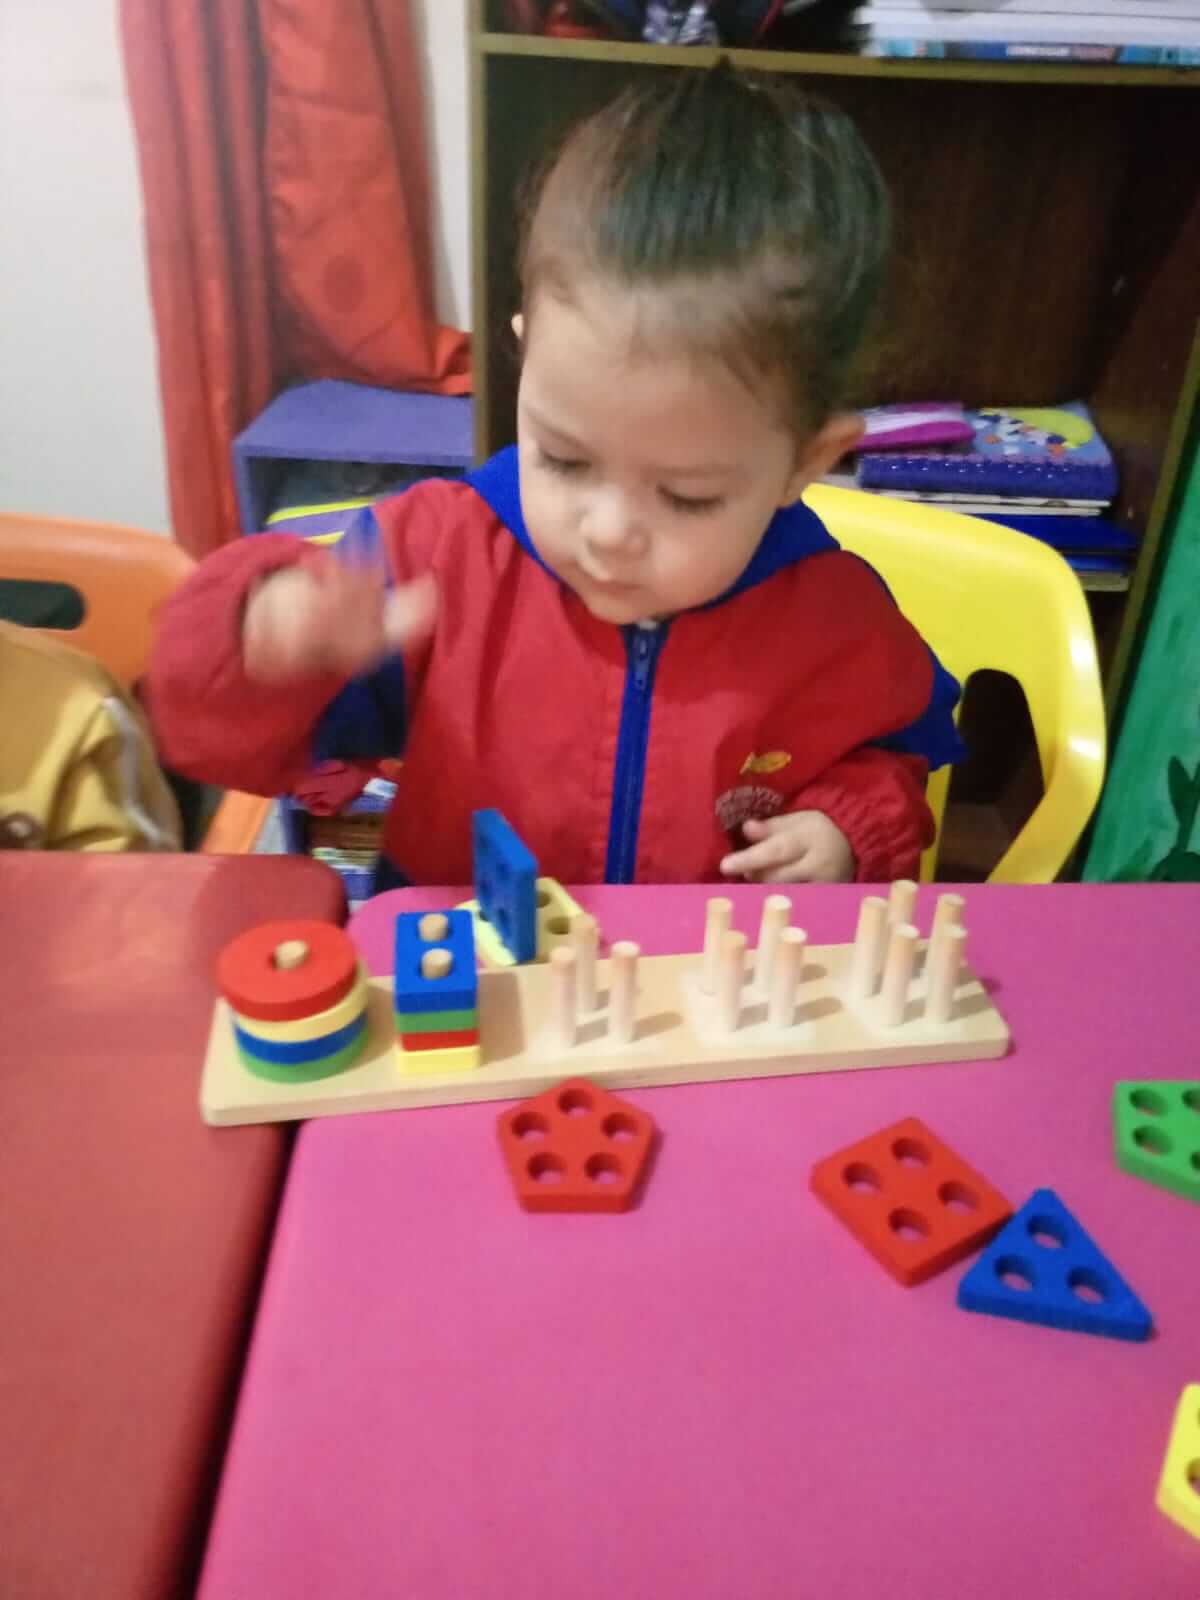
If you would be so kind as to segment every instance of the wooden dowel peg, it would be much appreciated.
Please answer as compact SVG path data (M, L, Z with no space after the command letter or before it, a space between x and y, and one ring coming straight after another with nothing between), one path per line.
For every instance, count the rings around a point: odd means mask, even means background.
M899 924L913 923L918 889L917 883L911 880L900 879L892 882L888 905L888 920L893 927Z
M702 991L713 996L717 991L720 960L721 941L730 928L732 916L732 901L726 897L711 897L707 902L701 985Z
M557 1044L564 1048L571 1048L576 1042L577 976L577 952L571 945L560 945L550 953L552 1026Z
M944 926L931 944L927 964L928 985L925 1012L926 1019L932 1023L947 1023L953 1019L955 997L959 976L965 957L967 930L960 925L949 924Z
M618 941L612 945L610 964L609 1035L615 1042L626 1043L633 1041L636 1025L637 968L641 949L634 941Z
M889 1027L898 1026L904 1019L911 981L918 951L919 937L917 928L909 923L900 923L891 928L882 986L879 1019L883 1025Z
M450 975L454 967L454 957L450 950L443 948L435 948L424 953L421 960L421 971L424 978L431 979L442 979Z
M274 967L279 970L294 970L301 966L308 960L310 952L309 946L304 940L296 939L283 941L275 947L272 957Z
M870 895L864 898L861 904L851 963L849 986L850 999L865 1000L875 993L882 968L887 936L887 903L882 897Z
M418 927L419 936L424 943L438 943L447 939L449 935L449 922L444 913L428 913L421 918Z
M932 962L934 950L943 934L948 928L962 925L965 902L963 896L953 893L939 894L935 910L927 958L927 966Z
M774 962L782 933L788 925L792 909L792 903L788 896L781 894L771 894L764 899L755 963L755 978L765 995L770 993Z
M776 1027L791 1027L795 1020L796 999L802 971L807 936L804 930L788 926L782 930L775 953L771 974L768 1004L768 1023Z
M745 976L746 950L746 936L739 931L728 931L722 938L719 954L717 997L718 1027L725 1032L735 1032L739 1025Z
M585 913L573 915L570 926L571 943L576 955L576 981L577 1003L579 1014L594 1012L597 1004L596 983L596 963L598 944L598 925L595 918Z

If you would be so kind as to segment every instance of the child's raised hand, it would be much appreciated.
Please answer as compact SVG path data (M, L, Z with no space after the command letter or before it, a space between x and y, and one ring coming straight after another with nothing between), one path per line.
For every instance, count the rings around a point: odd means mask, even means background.
M331 563L318 569L297 565L273 573L254 590L246 606L243 623L243 654L247 675L260 682L282 684L328 672L352 677L364 673L432 630L436 608L436 588L430 577L387 591L379 568Z
M749 843L746 848L726 856L720 864L723 875L753 882L851 882L855 874L855 859L851 846L842 831L822 812L810 810L777 816L767 820L751 819L744 824L743 831Z

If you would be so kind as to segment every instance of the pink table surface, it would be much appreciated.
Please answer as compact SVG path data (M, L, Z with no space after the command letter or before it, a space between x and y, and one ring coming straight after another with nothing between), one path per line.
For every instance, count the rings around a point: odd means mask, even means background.
M495 1104L311 1122L293 1158L202 1581L201 1600L530 1600L667 1600L1197 1600L1200 1546L1154 1509L1154 1492L1178 1391L1200 1377L1200 1207L1121 1173L1112 1161L1109 1098L1116 1078L1200 1076L1195 1006L1200 887L971 888L967 895L973 959L1011 1022L1016 1049L1004 1061L640 1091L630 1096L658 1119L664 1140L641 1208L623 1216L530 1216L518 1210L495 1148ZM1037 1185L1053 1186L1152 1308L1158 1332L1143 1346L964 1314L954 1304L961 1267L908 1291L891 1280L806 1189L813 1161L909 1113L919 1115L1020 1206ZM706 889L596 889L578 892L612 936L635 936L650 953L692 948ZM797 891L795 918L817 943L850 938L859 892L841 887ZM448 903L445 893L408 891L367 904L352 927L375 971L386 972L394 911ZM752 933L763 890L735 890L740 924Z

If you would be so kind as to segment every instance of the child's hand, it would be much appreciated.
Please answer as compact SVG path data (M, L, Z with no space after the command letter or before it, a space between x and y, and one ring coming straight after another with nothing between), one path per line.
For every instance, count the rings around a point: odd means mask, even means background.
M854 880L856 862L850 844L839 828L822 812L810 810L777 816L767 820L751 819L744 824L743 831L749 843L748 847L726 856L721 863L722 874L755 882L842 882Z
M429 577L387 592L380 570L331 564L319 570L297 565L273 573L250 594L243 621L243 652L247 676L260 682L282 684L328 672L351 676L362 674L432 629L436 607L436 587Z

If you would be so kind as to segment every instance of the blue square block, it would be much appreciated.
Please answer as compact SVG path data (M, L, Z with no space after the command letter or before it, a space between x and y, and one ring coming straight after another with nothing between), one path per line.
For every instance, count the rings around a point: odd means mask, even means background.
M449 926L447 938L429 942L421 937L421 925L427 913L400 913L396 923L394 978L395 1009L405 1014L471 1010L476 1009L478 984L472 919L470 913L462 911L443 912ZM446 978L434 979L425 977L422 972L422 957L435 948L448 950L453 958L453 966Z
M957 1301L961 1308L1053 1327L1134 1341L1147 1340L1152 1330L1152 1315L1053 1191L1041 1188L1010 1220L960 1282Z
M534 961L537 951L537 862L532 853L497 810L484 810L475 812L473 819L473 854L476 896L482 916L490 923L517 963Z

